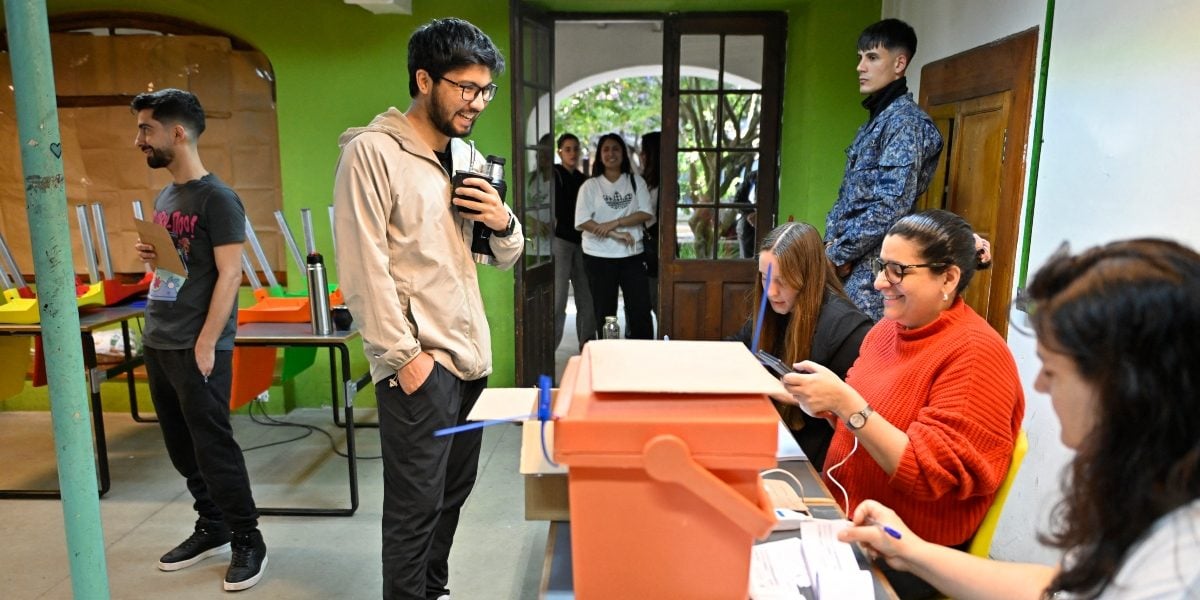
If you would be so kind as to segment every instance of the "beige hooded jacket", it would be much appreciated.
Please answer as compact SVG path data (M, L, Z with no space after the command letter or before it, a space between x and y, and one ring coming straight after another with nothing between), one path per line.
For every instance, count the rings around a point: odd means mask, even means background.
M470 249L473 222L462 218L451 206L451 179L426 143L420 140L403 113L392 107L365 127L348 129L338 140L342 149L336 171L334 188L336 251L339 282L349 309L362 335L374 382L392 377L421 351L429 352L436 361L463 380L474 380L490 374L492 366L489 330L478 283L475 261ZM504 237L492 235L490 244L496 258L487 261L503 270L513 266L525 246L519 222L511 235ZM457 170L470 162L473 149L460 139L450 140L454 166ZM483 162L476 152L474 161Z

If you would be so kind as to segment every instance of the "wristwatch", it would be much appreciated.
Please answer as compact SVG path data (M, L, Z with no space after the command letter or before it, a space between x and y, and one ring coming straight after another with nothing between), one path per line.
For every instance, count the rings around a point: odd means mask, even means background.
M867 405L864 409L850 414L846 420L846 425L848 429L855 431L863 428L865 425L869 416L875 413L871 406Z
M515 215L510 214L510 216L507 227L503 230L492 230L495 237L507 237L513 234L516 224Z

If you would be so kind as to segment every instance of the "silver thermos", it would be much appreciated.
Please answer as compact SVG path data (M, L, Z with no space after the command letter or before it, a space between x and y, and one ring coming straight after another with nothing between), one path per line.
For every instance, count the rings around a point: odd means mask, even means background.
M327 277L322 255L314 251L307 256L307 269L308 289L310 304L310 318L314 335L327 335L332 333L332 325L328 294Z

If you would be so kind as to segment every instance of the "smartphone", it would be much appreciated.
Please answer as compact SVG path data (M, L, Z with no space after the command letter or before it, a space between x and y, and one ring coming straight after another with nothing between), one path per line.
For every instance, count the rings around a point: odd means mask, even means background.
M781 377L795 371L790 366L786 365L783 361L767 352L761 349L756 352L756 358L770 371L778 377Z

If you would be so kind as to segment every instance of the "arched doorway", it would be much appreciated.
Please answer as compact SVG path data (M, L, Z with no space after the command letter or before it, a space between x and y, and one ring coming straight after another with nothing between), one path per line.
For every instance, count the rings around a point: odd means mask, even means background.
M205 106L207 127L200 141L206 166L238 192L274 269L286 271L284 245L272 213L282 207L274 74L268 57L245 41L202 25L152 14L90 12L55 17L49 21L68 202L74 205L100 203L106 214L107 235L115 274L140 275L144 267L131 248L137 237L133 225L133 201L140 201L148 212L158 191L170 181L168 172L146 169L144 157L131 144L137 129L128 105L137 93L170 87L193 91ZM10 67L6 53L0 60L0 155L0 228L6 235L19 266L33 273L29 242ZM87 271L79 236L74 236L75 271Z

